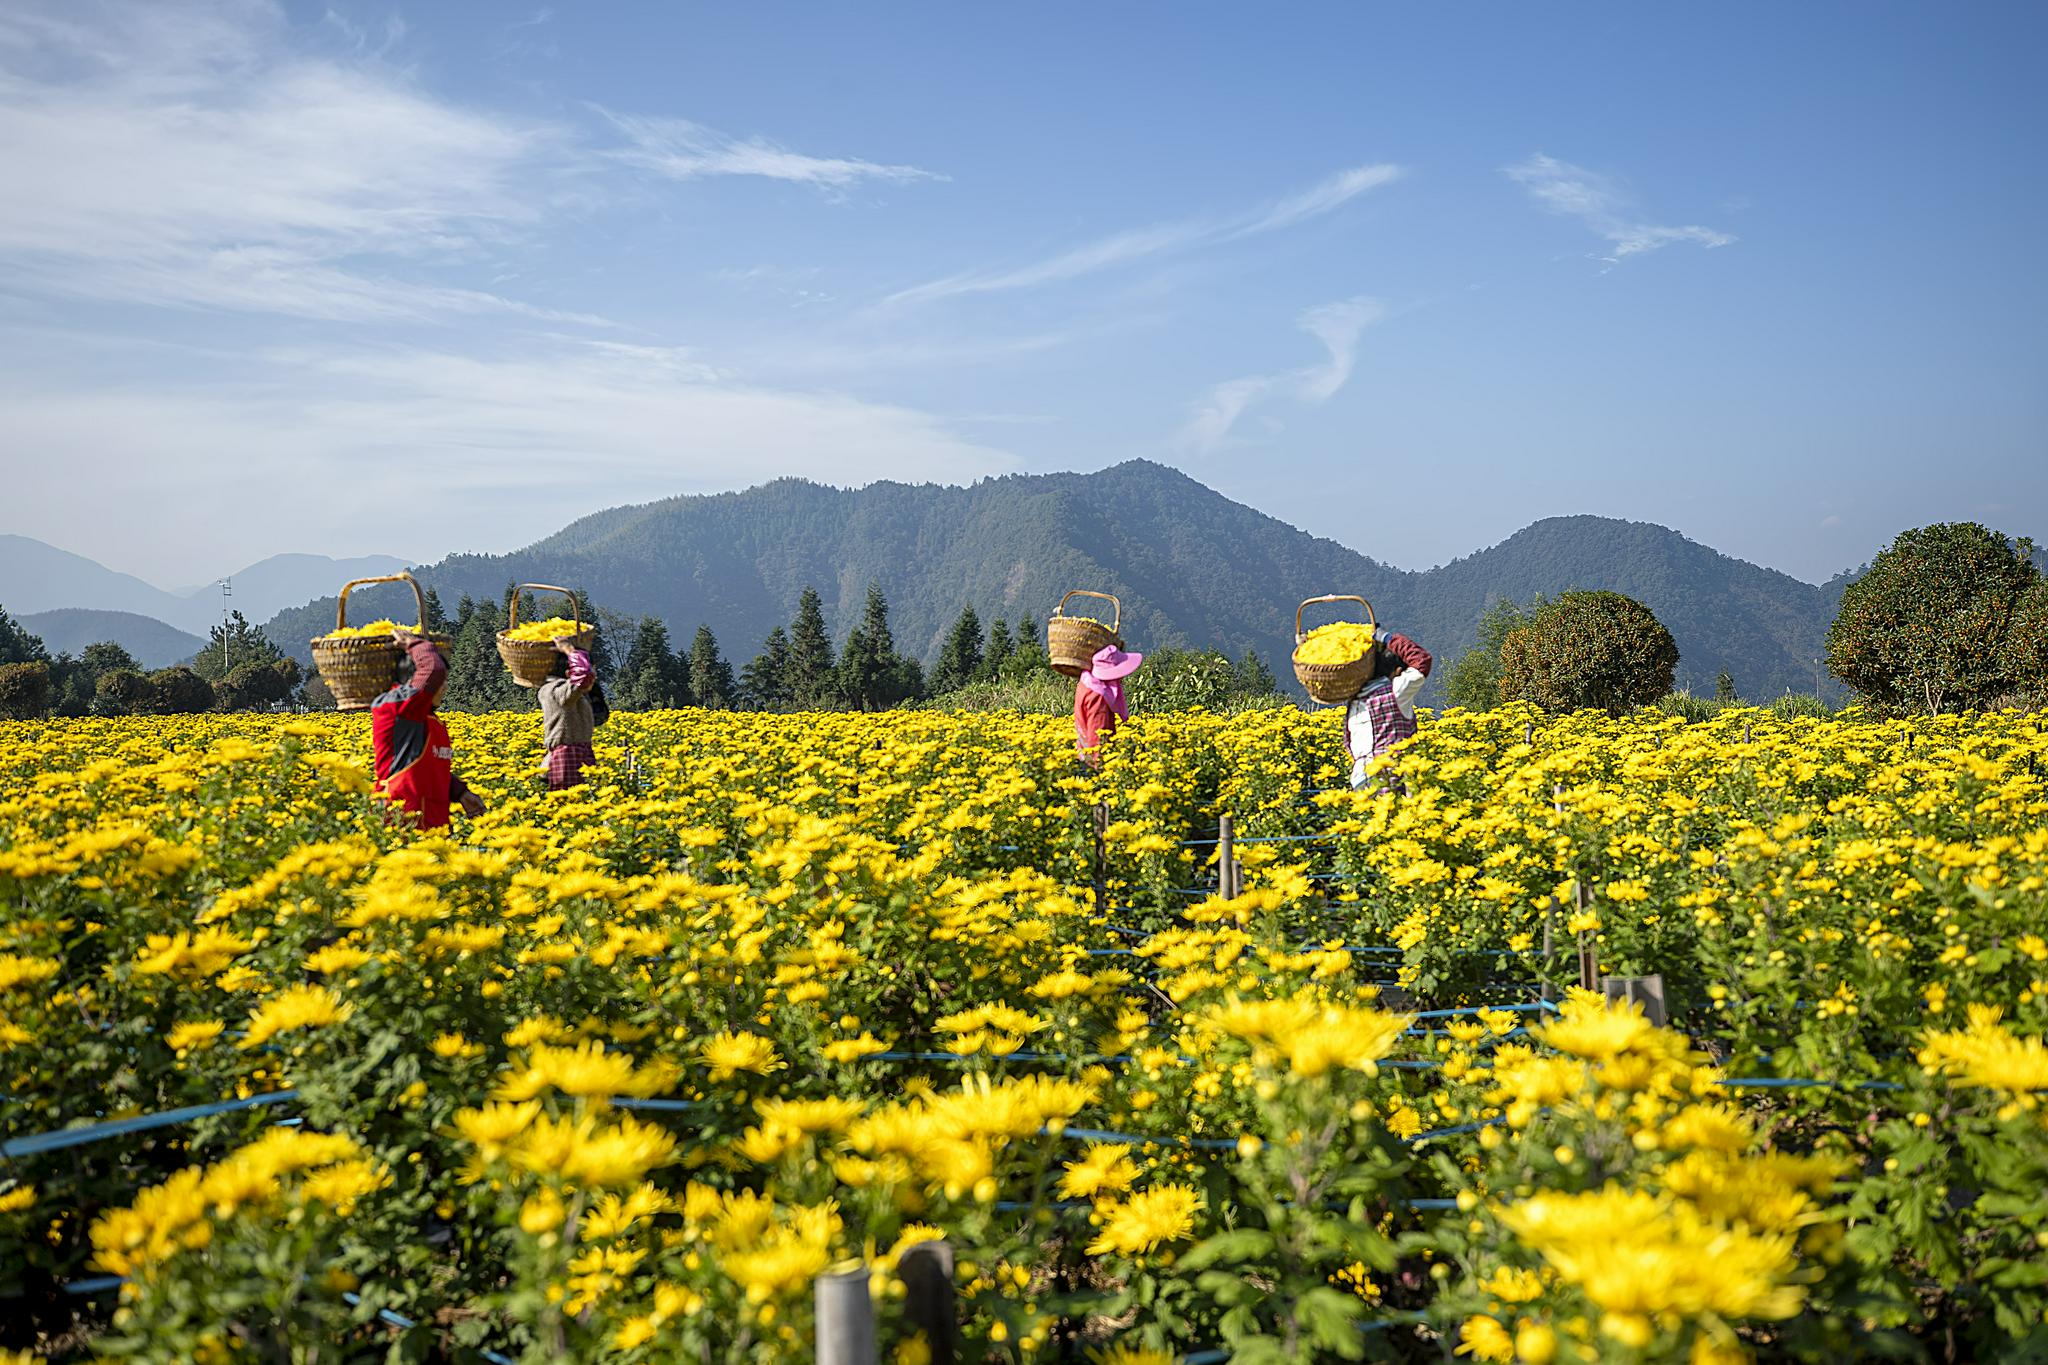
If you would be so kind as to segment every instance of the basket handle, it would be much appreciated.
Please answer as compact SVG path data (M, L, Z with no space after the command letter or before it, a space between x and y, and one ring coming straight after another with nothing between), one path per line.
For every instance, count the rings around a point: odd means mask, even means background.
M1054 616L1062 616L1067 601L1073 596L1080 595L1104 599L1112 602L1113 618L1110 628L1112 634L1120 634L1120 600L1112 594L1087 590L1071 590L1062 597L1054 612Z
M1376 628L1377 624L1376 614L1369 601L1361 596L1346 594L1329 594L1304 600L1297 608L1295 635L1295 642L1298 647L1307 637L1302 629L1302 613L1308 605L1341 601L1353 601L1359 603L1365 610L1369 624Z
M518 627L518 610L521 591L529 588L562 594L569 601L576 626L576 633L581 633L580 605L572 591L559 586L539 583L522 583L515 585L511 597L508 630Z
M426 625L424 595L416 579L408 571L396 574L361 578L349 581L341 589L337 604L336 631L346 628L346 606L350 592L354 587L369 584L391 582L405 582L412 586L416 600L416 629L423 633Z

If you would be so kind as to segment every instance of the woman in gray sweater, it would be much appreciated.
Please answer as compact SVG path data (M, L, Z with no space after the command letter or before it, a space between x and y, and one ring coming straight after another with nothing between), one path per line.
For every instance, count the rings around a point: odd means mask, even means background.
M581 768L594 761L593 731L601 719L602 692L587 653L560 637L554 641L558 656L549 677L537 689L543 718L547 784L550 790L561 790L581 783Z

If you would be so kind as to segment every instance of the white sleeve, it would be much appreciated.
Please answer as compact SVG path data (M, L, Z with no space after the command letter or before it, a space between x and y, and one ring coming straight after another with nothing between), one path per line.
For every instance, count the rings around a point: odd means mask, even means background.
M1414 668L1408 668L1394 678L1392 686L1394 698L1403 715L1412 718L1415 710L1415 699L1426 680L1426 675Z
M1355 758L1369 757L1372 753L1373 727L1369 708L1358 701L1354 700L1347 704L1346 724L1352 752Z

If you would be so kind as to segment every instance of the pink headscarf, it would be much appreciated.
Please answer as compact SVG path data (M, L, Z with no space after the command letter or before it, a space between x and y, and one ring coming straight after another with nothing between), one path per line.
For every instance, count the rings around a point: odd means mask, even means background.
M1121 720L1129 720L1128 706L1121 680L1136 670L1143 660L1143 654L1124 651L1114 646L1105 646L1092 657L1090 669L1079 676L1080 684L1097 694Z
M1100 697L1121 720L1129 720L1128 705L1121 680L1100 680L1091 672L1083 672L1078 679L1080 684Z

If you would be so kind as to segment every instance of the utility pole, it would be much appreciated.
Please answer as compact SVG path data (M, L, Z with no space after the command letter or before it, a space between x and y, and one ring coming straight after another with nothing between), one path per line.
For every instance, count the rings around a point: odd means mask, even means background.
M229 600L232 595L231 578L224 578L218 582L222 591L223 607L223 654L222 677L224 681L230 671L229 641L231 637Z

